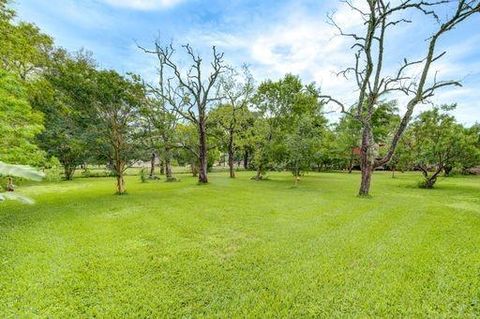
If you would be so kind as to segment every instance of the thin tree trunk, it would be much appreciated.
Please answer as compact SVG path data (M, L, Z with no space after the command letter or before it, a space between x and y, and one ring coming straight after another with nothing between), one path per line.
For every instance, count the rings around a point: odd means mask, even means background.
M371 137L370 127L364 127L362 135L362 143L360 155L361 177L361 183L359 191L359 196L368 196L370 188L372 172L373 170L373 165L371 157L370 159Z
M203 184L208 183L207 169L208 163L207 145L206 134L206 128L205 121L201 118L199 125L199 168L198 181Z
M125 184L123 174L123 172L117 173L117 177L116 175L117 181L117 194L121 195L125 193Z
M392 166L392 178L395 178L395 166Z
M263 176L263 168L262 164L259 164L257 167L256 174L257 175L253 178L258 181L262 179L263 178L262 174Z
M445 176L450 176L450 174L453 169L453 167L451 166L445 166L444 169Z
M354 152L353 148L352 148L350 156L349 166L348 169L348 173L352 173L353 168Z
M235 178L234 161L234 140L233 131L231 131L230 134L228 146L228 161L230 176L230 178Z
M261 171L261 167L259 166L257 169L256 177L255 178L257 181L261 179L261 175L262 175Z
M171 155L170 150L171 149L167 148L165 150L166 155L165 158L165 171L166 179L167 181L171 181L175 180L175 177L173 176L173 172L171 164Z
M69 165L64 165L64 171L65 179L69 181L73 179L73 176L76 169L76 167L73 167Z
M299 175L300 175L299 172L298 168L295 168L294 179L295 177L295 188L298 184L298 182L300 178Z
M169 158L165 160L165 173L167 181L170 181L174 179L173 174L172 168L171 166L171 162Z
M161 160L160 163L160 175L165 175L165 165L164 160Z
M243 162L243 166L246 171L248 169L249 153L247 149L246 149L244 153Z
M191 169L192 175L193 177L197 177L198 175L198 166L196 161L194 159L191 163Z
M150 165L150 172L149 177L152 178L154 177L155 169L155 161L156 157L155 153L152 153Z

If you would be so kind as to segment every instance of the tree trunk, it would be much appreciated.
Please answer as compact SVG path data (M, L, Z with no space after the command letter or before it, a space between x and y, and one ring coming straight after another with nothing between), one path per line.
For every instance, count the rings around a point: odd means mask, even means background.
M445 169L444 170L445 176L450 176L450 174L453 169L453 167L451 166L447 166L443 168Z
M425 179L422 186L427 189L432 189L437 180L438 175L439 175L444 168L442 165L440 165L432 176L428 176L428 171L425 169L421 168Z
M199 125L199 167L198 182L204 184L208 183L207 168L208 164L207 143L206 128L206 124L204 119L200 118Z
M300 177L299 169L297 168L295 168L294 177L295 179L294 184L295 182L295 187L297 186L299 181Z
M152 178L154 177L155 169L155 161L156 157L155 153L152 153L151 158L150 166L150 170L149 177Z
M117 173L117 177L116 175L117 181L117 194L120 195L124 194L125 192L125 184L123 174L123 172Z
M191 169L192 175L193 177L197 177L198 175L198 166L195 160L191 162Z
M353 168L354 152L353 148L352 148L350 156L348 171L349 174L352 173Z
M175 180L175 177L173 175L173 173L171 163L171 157L170 150L171 149L167 148L165 150L166 155L165 158L165 171L166 179L167 181L171 181Z
M263 168L261 164L257 166L256 176L253 178L258 181L262 179L263 177L262 178L263 172Z
M165 175L165 167L164 162L162 159L160 162L160 175Z
M364 127L362 135L362 142L360 154L361 178L361 183L358 195L361 196L368 196L370 188L372 172L373 170L373 162L371 158L371 133L369 127Z
M69 181L73 179L73 178L74 172L75 174L76 167L68 165L64 165L64 171L65 179Z
M173 180L174 179L173 175L172 166L171 168L171 163L170 159L166 159L165 162L165 170L166 180L169 181Z
M392 178L395 178L395 168L396 167L392 166Z
M124 175L126 163L124 162L120 156L120 152L117 150L115 150L114 169L115 174L117 181L116 185L117 189L117 194L120 195L124 194L126 190L125 187Z
M243 166L246 171L248 169L249 153L247 149L246 149L244 153L243 162Z
M230 132L230 134L228 146L228 161L230 176L230 178L235 178L234 161L234 141L233 132Z

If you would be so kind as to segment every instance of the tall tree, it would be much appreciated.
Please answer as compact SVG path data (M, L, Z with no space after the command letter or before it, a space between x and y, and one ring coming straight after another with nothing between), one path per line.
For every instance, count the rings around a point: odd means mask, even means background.
M151 177L153 174L155 159L157 153L165 171L166 181L175 181L172 165L172 161L174 149L177 147L176 128L178 124L178 115L174 112L165 107L164 101L155 97L149 98L142 108L141 112L147 121L145 129L147 130L147 139L149 139L152 153L151 164Z
M220 108L218 113L217 122L225 131L227 136L227 145L229 172L231 178L235 177L234 163L235 159L236 143L236 136L240 129L245 126L245 121L247 121L249 113L248 108L248 103L254 90L254 84L253 79L247 67L244 65L242 75L237 70L230 68L222 76L220 80L221 85L222 95L225 99L227 104Z
M99 133L99 144L106 146L102 152L102 156L106 156L110 163L111 168L117 179L117 194L124 194L126 190L125 186L124 175L126 169L130 166L131 162L139 158L137 146L139 144L133 139L136 135L136 128L135 126L138 122L139 112L142 105L145 101L145 91L143 85L135 75L130 79L125 78L114 71L99 71L96 77L96 85L98 92L95 103L97 114L95 120L100 122Z
M219 78L226 68L223 58L224 54L217 52L215 45L212 49L213 54L210 66L206 67L202 59L189 44L182 46L192 63L186 72L182 72L180 65L174 58L175 49L172 44L164 47L157 40L154 50L143 49L145 52L156 55L161 69L165 70L165 89L158 91L162 99L168 103L170 108L176 112L182 117L196 126L198 133L198 158L199 170L198 177L199 183L208 183L208 178L207 174L208 166L208 155L207 134L208 108L212 103L221 99L219 95Z
M394 154L399 141L407 126L417 105L425 102L434 95L437 90L449 86L460 86L459 81L439 81L436 76L431 77L432 65L444 56L446 52L437 53L437 43L446 34L471 16L480 12L480 1L476 0L465 1L461 0L457 1L455 7L451 11L449 1L419 1L403 0L399 2L393 2L382 0L367 0L367 8L363 9L349 1L344 2L365 21L362 33L343 30L331 17L332 24L338 28L340 34L353 40L355 64L340 73L346 76L351 72L358 88L358 97L352 114L346 105L338 99L327 95L322 96L326 102L334 103L341 107L342 112L348 114L360 122L362 129L362 134L360 160L362 173L359 195L365 196L369 195L372 173L374 169L388 163ZM411 23L410 16L412 10L433 18L438 23L438 27L428 39L428 43L424 57L418 60L410 60L404 59L402 64L397 71L390 75L385 74L387 69L386 61L385 42L389 36L394 36L393 28L406 23ZM406 95L409 99L405 106L406 110L389 143L387 153L380 158L375 159L372 116L384 96L395 92ZM442 19L445 11L449 11L448 17ZM416 76L411 76L416 70L420 70Z
M313 145L311 137L306 135L308 130L306 127L313 131L324 127L326 122L321 112L322 105L318 99L318 93L313 85L303 85L298 76L288 74L282 79L275 82L268 80L260 84L253 100L260 114L260 118L256 120L257 138L257 147L254 159L257 169L256 179L261 179L266 167L274 163L278 168L287 166L297 178L304 165L303 160L300 168L299 155L303 153L305 157L310 150L306 145ZM283 143L287 136L290 143ZM308 156L309 160L313 163L312 156ZM306 143L300 146L295 143Z
M89 53L81 52L71 55L63 50L58 50L52 57L51 65L44 73L43 80L38 82L35 90L32 90L31 98L33 106L45 114L45 130L38 138L39 144L49 155L57 157L63 167L66 180L71 180L76 169L80 165L85 163L90 157L90 146L95 134L92 128L95 122L90 121L95 99L96 88L94 83L96 71L94 62Z

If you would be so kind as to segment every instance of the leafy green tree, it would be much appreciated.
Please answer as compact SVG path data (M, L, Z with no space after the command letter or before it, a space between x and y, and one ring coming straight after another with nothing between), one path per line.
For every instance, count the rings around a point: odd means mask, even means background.
M161 163L164 168L167 181L175 181L176 179L173 174L172 163L174 153L176 146L176 128L179 120L177 115L174 111L167 109L163 99L155 97L147 100L147 103L142 104L141 112L142 116L145 120L144 131L144 136L143 140L147 139L148 148L152 151L150 178L152 178L153 174L155 159L155 154L158 153Z
M45 114L45 130L38 138L39 144L49 155L58 158L64 169L65 179L71 180L76 169L80 165L85 163L91 156L91 143L94 139L96 129L91 127L97 122L91 120L91 114L95 112L94 108L96 87L94 83L96 71L94 61L88 53L80 52L72 56L62 50L57 50L49 69L44 72L43 80L37 82L37 88L32 95L32 104Z
M98 89L98 94L95 99L96 115L95 121L99 122L98 131L98 144L105 148L99 150L99 155L104 156L109 160L111 171L115 174L117 181L117 194L121 195L126 192L124 177L124 173L134 160L139 159L139 153L138 144L135 140L136 133L136 125L138 122L141 106L145 103L145 90L143 85L138 77L134 76L130 79L125 78L114 71L99 71L97 75L95 84Z
M213 113L217 128L223 131L225 138L228 157L229 173L231 178L235 178L234 164L236 153L236 137L240 130L246 126L250 113L248 109L248 104L254 89L253 79L247 67L243 66L243 74L232 68L227 69L222 75L220 79L221 94L226 101L226 104L219 106L216 112Z
M295 124L295 128L286 135L285 139L287 151L286 162L286 168L291 171L294 176L295 184L296 186L302 173L311 169L316 151L321 147L321 137L323 134L323 127L316 122L314 117L306 116L300 116Z
M429 188L433 188L440 173L447 167L454 167L462 163L463 159L470 154L478 152L475 146L475 140L472 135L465 134L465 130L461 125L457 123L454 117L446 113L435 107L431 110L421 113L411 126L404 141L406 147L410 148L413 152L411 156L414 161L415 167L421 171L424 178L420 187ZM451 106L445 106L443 110L450 110Z
M341 118L335 128L336 142L337 149L338 151L338 155L343 163L345 164L349 173L351 173L355 164L357 160L358 156L355 152L358 148L360 144L361 136L361 127L359 123L352 118L344 115Z
M480 124L478 122L469 128L465 128L465 134L472 144L473 148L471 152L467 152L463 158L462 158L460 166L461 166L462 172L466 173L469 169L480 165Z
M10 74L0 68L0 161L16 164L20 164L39 165L44 159L44 153L35 145L35 138L43 129L43 117L40 112L33 110L28 100L27 91L25 87L19 79L14 75Z
M342 156L342 147L346 147L339 142L335 131L329 127L325 127L322 131L319 140L319 145L316 150L313 156L313 165L317 167L315 168L319 171L326 169L344 169L347 165L346 163L347 159ZM353 149L348 147L346 153L349 154Z
M8 1L4 0L0 0L0 35L0 67L18 76L23 80L27 80L28 76L38 72L46 67L49 63L49 55L53 47L53 39L49 36L40 32L37 26L30 23L22 22L15 23L14 19L16 15L15 11L8 7Z
M197 177L198 175L198 132L195 126L189 123L181 124L176 126L176 144L179 149L178 154L178 159L179 163L184 164L189 164L191 168L192 176Z
M317 97L318 93L313 85L304 86L298 77L288 74L282 79L275 82L269 80L261 83L254 98L254 102L260 114L260 119L255 123L258 131L256 153L254 159L257 169L256 179L261 179L266 167L270 165L279 168L287 167L297 178L301 171L308 166L305 162L313 163L314 146L319 145L318 140L320 133L325 127L326 121L321 112L322 106ZM285 137L288 137L289 143L284 143ZM312 132L307 135L308 127ZM299 141L303 145L296 145ZM306 157L300 161L301 156Z
M245 105L238 107L234 107L229 104L220 104L209 112L211 130L210 130L211 134L216 140L220 150L228 154L228 161L230 177L235 178L234 164L237 157L236 151L242 146L245 146L244 141L245 133L253 123L252 118L252 114Z

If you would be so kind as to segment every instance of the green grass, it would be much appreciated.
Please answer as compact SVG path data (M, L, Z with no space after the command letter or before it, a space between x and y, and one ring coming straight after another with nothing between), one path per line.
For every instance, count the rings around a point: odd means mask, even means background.
M372 190L373 198L365 199L355 197L360 175L334 173L308 174L295 189L291 176L285 173L270 174L270 180L258 182L248 180L252 173L242 172L235 181L227 178L225 173L210 174L210 185L198 186L194 178L184 175L181 182L173 183L154 181L142 184L138 177L127 177L128 196L114 196L113 178L79 179L69 182L24 186L23 191L36 199L36 205L30 207L9 201L0 205L0 318L57 318L90 317L111 318L201 317L233 318L370 317L480 317L480 177L464 177L441 179L434 190L417 189L418 174L400 174L393 180L388 173L375 173Z

